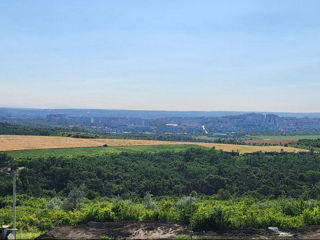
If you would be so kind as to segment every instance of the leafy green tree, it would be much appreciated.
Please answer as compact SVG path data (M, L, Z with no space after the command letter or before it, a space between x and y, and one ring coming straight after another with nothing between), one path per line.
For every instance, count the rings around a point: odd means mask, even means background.
M61 209L61 207L63 203L61 200L55 197L53 198L48 202L47 206L49 209L53 209L57 210Z
M153 195L151 193L147 192L144 197L144 207L147 209L156 209L157 207L156 203L152 198Z
M16 165L14 162L13 158L8 155L5 153L0 153L0 168L9 168Z
M76 187L72 189L68 195L68 196L63 202L62 207L65 211L66 210L80 209L82 204L83 198L85 195L85 185L82 184L80 187Z

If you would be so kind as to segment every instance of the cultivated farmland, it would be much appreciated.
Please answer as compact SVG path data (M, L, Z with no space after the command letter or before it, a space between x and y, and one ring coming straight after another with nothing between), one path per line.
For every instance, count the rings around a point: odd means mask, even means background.
M248 140L244 142L247 144L267 144L276 145L293 143L298 141L298 139L255 139L253 140Z
M214 147L218 150L229 151L227 152L235 151L239 151L239 153L249 153L258 151L269 152L280 152L282 148L284 151L291 152L296 152L307 151L307 150L290 147L272 146L253 146L245 145L223 144L210 143L196 142L180 142L166 141L144 140L122 139L89 139L75 138L63 137L41 136L8 135L0 135L0 151L26 150L39 149L73 148L90 147L97 147L105 145L117 147L120 146L149 146L172 145L196 145L210 148Z

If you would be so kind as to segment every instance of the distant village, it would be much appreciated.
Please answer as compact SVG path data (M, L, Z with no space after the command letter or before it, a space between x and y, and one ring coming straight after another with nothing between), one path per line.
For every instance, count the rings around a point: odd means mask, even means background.
M153 119L147 119L127 117L72 117L65 114L48 114L46 118L47 123L71 127L78 126L84 126L110 133L188 133L217 135L221 137L231 133L272 132L278 131L289 132L320 132L320 118L314 118L280 117L274 114L250 113L246 114L218 117L168 117Z

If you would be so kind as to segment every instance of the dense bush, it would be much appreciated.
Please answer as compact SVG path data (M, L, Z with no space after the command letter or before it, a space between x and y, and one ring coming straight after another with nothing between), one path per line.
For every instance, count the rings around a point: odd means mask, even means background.
M198 211L197 210L193 219L194 223L193 223L195 231L196 230L220 230L225 229L231 227L231 226L228 214L221 206L214 206L210 208L206 207L207 208L199 208Z
M309 149L314 150L312 149L319 150L320 148L320 139L299 139L297 142L289 144L296 147Z
M164 222L178 222L190 224L190 207L187 203L184 207L177 207L179 200L172 198L163 198L154 203L158 206L153 209L148 209L143 205L144 199L137 199L137 201L119 199L115 201L114 199L101 198L93 200L85 200L81 209L67 210L51 209L47 208L49 199L22 196L18 196L17 217L17 226L19 230L26 231L44 231L61 224L73 225L93 221L103 222L108 221L121 221L132 220L137 221L150 220ZM213 197L202 197L193 203L193 226L196 231L211 230L217 230L235 228L258 228L272 226L291 228L307 225L311 225L320 224L320 201L308 201L288 199L268 200L259 200L251 198L238 198L225 201L217 200ZM11 197L0 197L0 201L4 207L0 209L0 224L11 223L12 219Z
M98 196L106 196L110 197L118 195L128 198L143 197L147 191L156 196L168 195L173 196L189 195L193 191L207 195L218 194L217 199L226 200L233 196L252 196L258 198L269 198L288 197L297 198L301 196L306 198L320 198L320 155L311 153L256 153L241 155L214 150L204 150L197 148L183 152L160 152L156 153L140 152L133 153L125 152L118 154L107 154L103 155L70 157L66 156L29 159L21 163L24 167L20 172L18 183L18 192L36 196L48 196L52 197L57 194L65 196L76 186L83 184L87 185L86 194L88 198L93 199ZM10 194L10 176L0 173L0 195Z

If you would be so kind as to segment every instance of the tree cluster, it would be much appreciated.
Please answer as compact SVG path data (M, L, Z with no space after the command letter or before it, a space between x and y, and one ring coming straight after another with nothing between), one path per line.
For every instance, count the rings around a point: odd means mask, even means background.
M182 152L161 152L155 153L141 152L135 153L123 152L119 154L108 154L93 156L70 157L66 156L28 159L19 164L24 166L19 175L18 182L18 192L38 196L54 196L58 194L66 196L75 186L86 185L88 190L87 194L92 197L97 196L142 196L147 192L155 196L172 195L187 195L194 191L199 194L210 195L219 193L223 199L227 196L251 196L260 198L294 197L304 196L311 198L318 198L320 193L320 154L311 153L265 153L259 152L251 154L240 155L236 152L230 153L214 150L216 149L206 150L195 148ZM2 173L0 177L0 193L4 195L10 192L10 178Z

